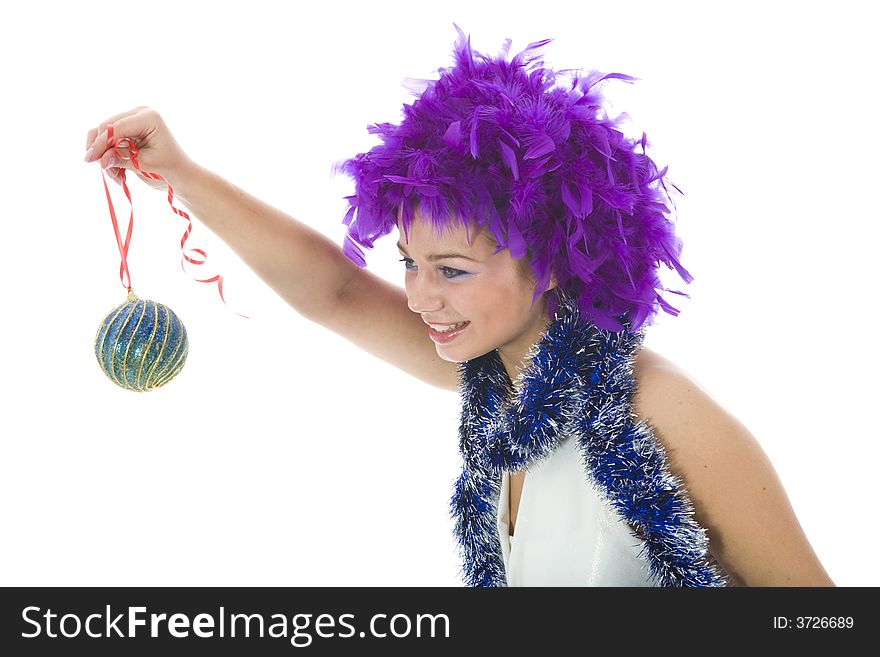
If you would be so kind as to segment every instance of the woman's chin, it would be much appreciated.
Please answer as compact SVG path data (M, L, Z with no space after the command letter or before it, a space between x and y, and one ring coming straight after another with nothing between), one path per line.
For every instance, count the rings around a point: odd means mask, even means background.
M466 356L464 358L457 353L449 353L454 350L449 349L444 345L435 345L437 354L441 359L449 362L458 363L464 362L470 358Z

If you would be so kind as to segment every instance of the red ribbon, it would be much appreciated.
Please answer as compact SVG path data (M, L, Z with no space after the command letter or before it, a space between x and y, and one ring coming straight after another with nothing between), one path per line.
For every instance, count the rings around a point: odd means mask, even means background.
M195 248L190 248L191 252L199 254L204 258L200 261L191 258L182 250L192 230L192 222L189 215L184 211L173 206L173 189L166 179L159 174L142 170L139 166L137 157L139 152L137 147L131 139L125 137L116 141L113 135L115 130L111 124L108 128L108 147L112 147L116 156L120 159L127 159L120 155L118 149L120 144L127 142L134 168L146 177L164 182L168 188L168 201L171 208L175 213L188 221L188 225L183 235L180 243L182 251L181 267L186 274L183 260L199 266L206 262L207 256L205 251ZM130 217L125 242L122 241L114 208L103 171L101 173L113 226L121 257L120 272L120 280L130 294L132 291L131 280L127 262L127 258L133 227L133 206L131 196L126 183L125 169L120 167L121 184L131 207ZM198 282L209 283L217 281L221 300L228 306L223 295L223 277L219 274L207 279L194 279ZM245 318L249 318L239 313L234 313Z

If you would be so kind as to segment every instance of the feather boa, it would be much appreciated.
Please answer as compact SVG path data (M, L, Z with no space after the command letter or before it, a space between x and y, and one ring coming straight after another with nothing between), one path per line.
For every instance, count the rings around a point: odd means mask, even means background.
M576 435L587 475L603 493L605 499L622 517L641 531L645 542L640 556L647 559L650 572L661 586L731 586L728 577L709 553L706 532L693 517L693 507L679 479L669 471L664 450L645 421L634 422L631 400L636 388L633 365L645 331L608 332L581 318L577 305L563 299L553 321L532 348L514 388L496 350L460 364L462 405L459 434L463 468L450 504L463 563L463 578L467 586L507 586L507 582L496 521L503 473L528 467L553 452L563 435Z

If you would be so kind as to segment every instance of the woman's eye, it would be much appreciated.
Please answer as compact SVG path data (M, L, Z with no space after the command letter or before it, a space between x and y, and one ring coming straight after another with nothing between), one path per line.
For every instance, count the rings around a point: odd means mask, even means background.
M443 266L439 267L439 269L444 272L444 276L449 279L454 278L467 273L467 272L449 267ZM410 270L416 268L411 258L405 257L399 261L403 262L406 270Z
M449 267L441 266L440 269L444 271L447 278L455 278L459 276L467 274L467 272Z

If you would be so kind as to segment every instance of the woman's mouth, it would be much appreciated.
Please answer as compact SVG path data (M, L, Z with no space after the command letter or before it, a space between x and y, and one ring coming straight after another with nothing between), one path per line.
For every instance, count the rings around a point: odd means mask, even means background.
M449 326L429 325L429 335L434 342L444 344L450 342L463 332L471 322L466 321Z

